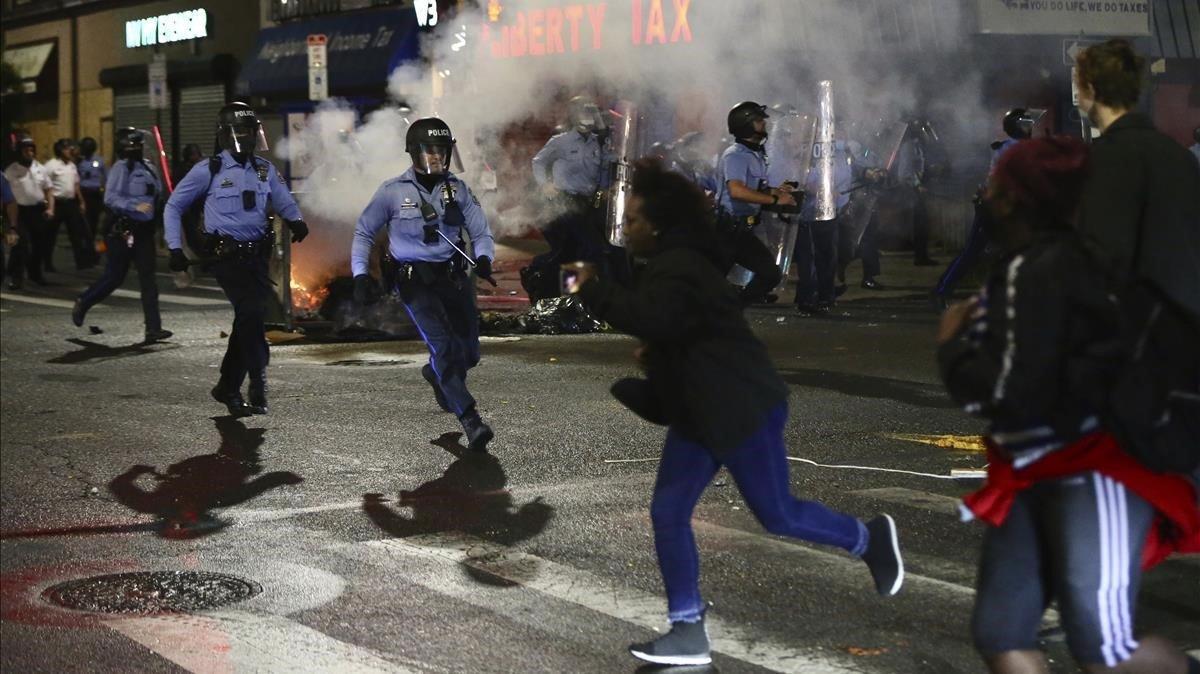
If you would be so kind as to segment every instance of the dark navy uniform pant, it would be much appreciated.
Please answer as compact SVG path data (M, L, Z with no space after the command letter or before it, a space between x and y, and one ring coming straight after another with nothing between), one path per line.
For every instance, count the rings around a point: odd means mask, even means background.
M102 301L123 284L131 263L135 265L137 269L146 332L161 330L156 271L155 230L152 222L139 223L132 225L133 245L129 246L124 234L118 231L106 237L107 257L105 269L100 279L84 291L79 300L86 310Z
M234 323L229 335L227 348L220 367L222 380L233 390L239 390L248 372L253 379L264 375L269 362L269 350L265 335L265 316L268 297L271 291L266 258L260 254L242 256L236 255L225 258L213 264L210 270L234 308Z
M837 265L838 220L824 221L800 221L793 258L798 277L795 303L800 306L807 306L816 303L832 303L835 298L835 280Z
M758 237L750 227L738 227L727 221L719 221L718 230L726 255L731 261L752 272L753 276L741 293L742 303L753 304L762 301L782 281L782 275L775 260L775 256Z
M440 275L428 284L417 278L401 281L399 286L400 296L410 317L430 351L430 363L443 394L452 411L460 418L474 413L476 401L466 387L467 371L479 363L479 319L476 307L474 286L464 274L450 276Z

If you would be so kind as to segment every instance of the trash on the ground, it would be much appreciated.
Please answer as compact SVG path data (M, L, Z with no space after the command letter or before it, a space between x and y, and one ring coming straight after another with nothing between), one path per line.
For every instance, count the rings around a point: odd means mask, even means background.
M950 476L959 479L985 479L987 476L987 469L951 469Z
M779 323L783 323L786 321L786 317L782 316L780 316L776 318L776 322Z
M518 291L514 290L511 290L507 293L511 296L515 296L519 294Z
M280 344L299 340L304 338L303 332L291 332L280 330L270 330L264 333L269 344Z
M726 486L727 482L726 480L722 478L723 479L718 479L713 482L713 486L716 487L722 487Z
M549 360L549 362L557 362L558 359L555 357L550 357Z
M219 332L219 337L223 339L228 337L229 335L223 330Z
M481 312L481 332L488 334L520 333L525 334L583 334L603 331L607 328L605 324L589 315L578 297L573 295L540 299L526 312L517 314L498 312Z
M733 505L732 510L736 511L740 511L742 507L738 506L734 506Z
M89 327L90 334L96 335L103 334L103 330L98 326L93 325Z
M99 491L97 487L93 486L89 488L89 494L93 495L98 494Z

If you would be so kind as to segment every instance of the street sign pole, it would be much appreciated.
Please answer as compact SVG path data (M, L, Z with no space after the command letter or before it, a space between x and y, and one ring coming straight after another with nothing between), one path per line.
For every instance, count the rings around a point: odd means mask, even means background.
M309 88L309 99L315 101L326 100L329 96L328 92L327 53L326 47L327 41L327 36L323 34L309 34L307 38L307 45Z

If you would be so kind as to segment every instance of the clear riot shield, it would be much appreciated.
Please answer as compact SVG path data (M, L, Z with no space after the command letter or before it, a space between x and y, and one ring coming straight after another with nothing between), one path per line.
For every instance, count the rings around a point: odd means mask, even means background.
M624 248L623 226L625 221L625 210L631 189L632 165L637 158L639 147L639 130L637 105L629 101L619 101L616 106L616 115L612 130L610 150L614 161L614 171L606 215L606 233L610 245Z
M813 186L813 193L808 196L814 201L813 219L822 222L834 220L837 216L837 199L834 169L835 118L833 107L832 82L827 79L818 83L818 108L815 137L812 147L812 165L810 171L815 171L815 176L810 176L809 184Z
M909 125L904 121L885 122L881 120L880 125L873 137L864 141L862 153L853 160L867 167L882 169L891 176ZM851 249L857 249L873 214L881 194L881 186L862 186L851 193L850 200L840 226L840 235L847 237L852 244Z

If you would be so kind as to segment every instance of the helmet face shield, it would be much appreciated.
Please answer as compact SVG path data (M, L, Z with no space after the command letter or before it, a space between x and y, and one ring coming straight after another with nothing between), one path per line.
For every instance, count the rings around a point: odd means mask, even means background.
M584 104L575 106L572 111L570 120L572 127L581 133L595 133L604 129L604 120L597 105L593 103L586 103Z
M461 173L463 169L458 156L454 151L454 146L443 143L417 143L410 152L415 169L421 173L429 175L443 175L450 171L457 173Z
M230 125L222 125L221 132L221 143L223 148L235 154L245 154L251 152L265 152L270 149L260 122L255 121L237 123Z

